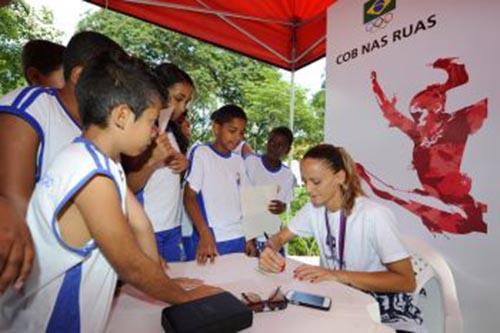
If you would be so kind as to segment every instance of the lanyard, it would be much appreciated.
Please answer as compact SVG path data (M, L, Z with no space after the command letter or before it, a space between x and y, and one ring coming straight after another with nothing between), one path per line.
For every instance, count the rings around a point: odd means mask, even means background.
M345 241L346 225L347 219L345 214L342 209L340 217L339 240L339 270L342 270L344 266L344 251ZM327 238L331 238L333 236L331 230L329 222L328 213L326 206L325 208L325 222L327 230ZM330 249L334 257L336 248L330 243Z

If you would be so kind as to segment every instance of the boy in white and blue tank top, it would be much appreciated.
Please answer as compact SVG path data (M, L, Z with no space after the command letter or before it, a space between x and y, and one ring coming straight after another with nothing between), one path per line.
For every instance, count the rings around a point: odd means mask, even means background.
M0 102L0 113L8 114L19 118L25 121L36 133L38 137L39 143L36 161L36 166L35 181L38 181L46 169L49 163L60 149L69 143L77 136L81 135L81 127L75 118L69 113L60 99L55 88L46 88L35 86L30 86L17 89L3 97ZM58 131L54 131L55 127Z
M75 34L71 39L65 51L63 61L65 84L62 89L45 88L34 86L17 89L0 99L0 181L0 191L1 215L6 217L0 221L1 228L16 236L12 238L12 246L4 244L6 249L10 248L8 255L0 248L0 261L8 263L11 269L2 271L0 275L0 294L12 283L19 291L30 270L33 258L32 243L25 219L28 204L35 185L44 173L49 163L59 151L81 133L79 114L74 90L80 72L92 58L104 51L111 50L122 51L121 47L110 38L95 32L86 31ZM37 61L25 60L26 72ZM8 276L8 271L15 272L17 269L21 273ZM40 59L44 62L50 63L55 60ZM58 54L52 54L56 59Z
M82 136L58 153L38 183L29 204L27 219L37 253L33 271L20 294L10 289L0 299L0 331L19 332L104 332L118 275L125 281L154 297L170 303L180 303L216 292L215 288L199 287L190 292L185 291L165 274L161 267L151 228L139 206L133 204L120 163L120 154L125 153L132 156L140 154L157 134L155 124L163 102L154 77L143 63L120 52L102 54L84 69L77 85L76 92L84 131Z
M185 208L194 226L192 245L196 250L196 258L198 262L204 263L209 259L213 261L216 255L238 252L245 252L246 241L243 233L242 214L240 199L240 188L249 185L242 157L232 152L243 138L247 119L245 113L240 107L233 105L225 105L212 114L213 130L215 137L214 143L199 145L194 148L190 155L190 165L186 177L186 185L184 191L184 202Z

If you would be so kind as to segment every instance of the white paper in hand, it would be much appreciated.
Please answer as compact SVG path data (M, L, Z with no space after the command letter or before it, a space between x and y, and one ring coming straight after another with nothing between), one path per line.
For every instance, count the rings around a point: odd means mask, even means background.
M158 120L158 125L160 133L166 132L165 131L166 129L169 121L171 117L173 112L173 108L171 107L167 107L169 108L161 109L160 112Z
M244 233L247 240L262 236L265 232L271 235L279 231L281 223L279 216L272 214L268 209L271 200L276 200L278 189L278 185L265 185L266 186L243 187L240 194L243 216L243 221Z

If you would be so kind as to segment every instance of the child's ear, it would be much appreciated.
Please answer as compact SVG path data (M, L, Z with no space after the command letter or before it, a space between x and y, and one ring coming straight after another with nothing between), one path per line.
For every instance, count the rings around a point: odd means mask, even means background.
M216 122L213 122L212 127L212 131L215 137L217 137L219 132L220 132L220 129L221 125Z
M71 83L74 85L76 85L82 72L83 68L83 66L76 66L71 70L70 79Z
M130 117L134 116L130 109L127 105L123 104L120 104L112 109L110 115L110 123L123 130L126 126L129 121L130 121Z
M37 84L39 83L40 75L39 71L36 68L32 67L28 67L26 70L26 78L29 84Z

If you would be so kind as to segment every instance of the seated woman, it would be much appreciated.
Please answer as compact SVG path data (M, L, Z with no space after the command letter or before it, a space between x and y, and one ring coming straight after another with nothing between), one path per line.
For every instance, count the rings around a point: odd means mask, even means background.
M321 266L302 265L294 271L295 278L315 283L323 281L337 281L368 292L374 296L379 303L383 322L402 332L418 332L423 329L420 311L413 305L411 296L407 294L414 291L416 284L409 254L400 240L394 224L395 218L389 209L367 198L362 191L354 163L348 153L342 148L327 144L320 144L309 150L301 162L301 173L305 187L310 196L310 201L296 215L285 228L269 239L267 247L261 255L259 265L261 269L271 272L279 272L284 269L285 261L277 252L283 245L297 236L306 237L314 236L319 246L320 252Z

